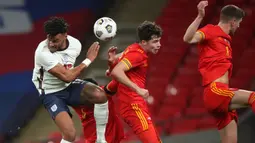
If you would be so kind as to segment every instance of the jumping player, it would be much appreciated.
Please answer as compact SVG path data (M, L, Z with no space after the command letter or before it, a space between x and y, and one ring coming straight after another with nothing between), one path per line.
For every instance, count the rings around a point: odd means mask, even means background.
M202 28L198 30L198 28L205 14L205 8L208 4L208 1L202 1L197 5L198 11L198 15L188 28L183 38L185 42L190 43L198 43L198 48L200 52L198 68L203 78L204 94L204 103L209 112L215 117L217 124L218 129L221 137L222 143L237 143L237 114L235 110L236 109L249 105L252 107L253 111L255 111L255 93L250 91L242 90L238 89L232 90L229 87L229 80L231 76L232 68L232 51L230 43L231 43L231 35L233 35L239 26L245 14L243 10L234 5L228 5L222 8L218 25L213 25L209 24Z
M71 118L71 114L67 105L73 106L77 106L84 105L91 103L101 103L95 105L108 105L107 101L107 97L103 89L96 85L92 83L81 80L75 80L85 68L86 69L94 60L97 56L99 48L99 43L97 42L93 43L89 49L87 53L87 57L82 63L75 67L74 66L76 59L79 55L81 50L81 43L75 38L67 34L68 28L68 24L61 18L53 17L44 23L44 30L47 35L47 39L41 42L38 46L35 52L35 67L34 67L32 80L39 92L41 101L64 136L60 143L70 143L75 140L76 132ZM102 111L100 115L100 120L104 120L97 123L106 124L105 117L107 113L108 109L103 107L96 111ZM107 109L107 111L103 110Z
M144 21L137 29L137 32L139 40L139 43L135 43L127 47L121 55L119 61L116 65L111 72L112 77L119 82L118 89L116 95L118 99L119 105L120 114L126 123L131 127L133 131L139 138L143 143L157 143L161 142L159 137L153 124L151 120L147 106L146 100L150 94L146 88L145 90L145 84L146 74L148 66L148 54L151 53L156 54L160 48L160 40L162 33L162 31L160 27L154 23L148 21Z
M112 95L114 95L117 89L118 83L113 80L105 86L102 87L109 96L108 97L108 101L109 113L108 122L106 128L105 134L106 140L109 143L120 143L120 142L124 137L124 130L121 122L119 118L116 113L113 100L112 99ZM74 107L74 109L79 116L82 122L84 135L85 139L85 143L95 143L97 138L96 127L96 123L94 118L93 105L92 103L90 106L86 105L87 106ZM89 81L95 84L97 84L95 81L86 79L86 81Z

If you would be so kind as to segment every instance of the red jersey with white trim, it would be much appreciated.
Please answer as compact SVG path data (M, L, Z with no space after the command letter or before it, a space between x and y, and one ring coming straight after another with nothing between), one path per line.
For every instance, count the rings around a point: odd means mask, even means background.
M224 32L219 26L209 24L204 27L198 30L198 31L201 35L202 39L203 39L201 43L198 44L198 48L200 52L198 68L202 76L203 80L203 86L210 84L213 81L222 76L228 71L229 73L229 77L231 77L232 71L232 51L230 43L232 39L229 35Z
M148 58L147 54L144 50L138 43L134 43L126 48L121 57L119 60L119 62L123 62L127 67L129 70L125 72L129 79L141 88L145 88L145 83L147 71L148 63ZM135 102L144 101L144 99L134 91L126 86L120 83L119 84L118 90L117 92L117 96L119 100L130 103L131 101L132 103Z

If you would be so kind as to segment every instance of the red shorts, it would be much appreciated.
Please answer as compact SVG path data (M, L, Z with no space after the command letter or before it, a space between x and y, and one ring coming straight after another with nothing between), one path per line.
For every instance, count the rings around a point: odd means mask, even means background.
M113 101L111 99L108 100L109 114L108 123L107 123L105 135L106 139L107 142L112 143L120 143L120 142L124 137L124 129L121 122L119 118L116 114ZM80 107L75 107L74 109L79 116L82 122L84 135L85 139L85 143L95 143L97 137L96 134L96 123L94 117L94 113L93 110L95 109L90 107L84 106Z
M153 124L147 107L147 103L146 102L136 103L131 103L129 104L125 102L119 101L119 108L121 117L122 117L127 124L131 127L133 131L140 139L143 142L159 143L161 142L157 132Z
M205 87L204 92L204 102L205 106L209 112L213 115L216 120L218 130L220 130L225 127L233 120L235 120L237 123L237 113L235 110L231 111L229 111L229 107L232 97L233 99L234 93L233 91L229 89L228 84L221 83L217 82L214 82L209 85Z

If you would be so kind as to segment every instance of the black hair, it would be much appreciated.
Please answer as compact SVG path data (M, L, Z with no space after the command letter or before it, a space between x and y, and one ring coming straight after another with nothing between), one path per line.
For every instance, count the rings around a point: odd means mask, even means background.
M66 22L63 18L57 17L51 17L49 20L44 23L44 30L46 34L52 36L56 36L58 34L62 34L67 32L68 30L69 25Z
M240 8L234 5L227 5L223 7L221 11L220 17L220 21L227 22L233 19L234 18L238 20L239 20L245 16L245 14L244 10L243 10Z
M151 36L161 37L162 35L162 31L161 27L153 22L147 21L145 21L139 25L137 29L137 33L139 40L139 42L143 40L148 41L152 39L153 37Z

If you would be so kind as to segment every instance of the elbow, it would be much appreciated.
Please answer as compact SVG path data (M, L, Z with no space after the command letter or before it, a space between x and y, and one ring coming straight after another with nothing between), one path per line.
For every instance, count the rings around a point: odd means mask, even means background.
M120 70L116 68L114 68L111 73L111 77L116 78L117 78L119 73L120 73Z
M117 75L117 71L115 67L111 72L111 74L110 72L111 77L115 78Z
M184 42L190 44L190 39L184 36L183 39Z

